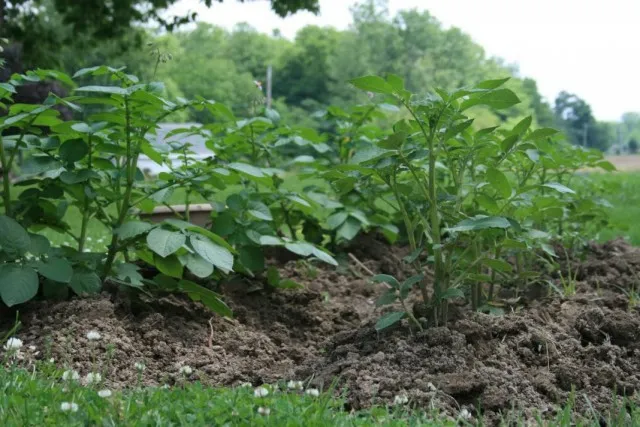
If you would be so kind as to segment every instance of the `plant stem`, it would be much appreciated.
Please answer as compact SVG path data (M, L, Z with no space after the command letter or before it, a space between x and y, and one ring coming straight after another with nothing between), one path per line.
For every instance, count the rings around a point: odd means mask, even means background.
M86 239L86 235L89 221L91 216L89 206L90 208L90 200L89 196L85 192L83 203L83 213L81 225L81 230L79 239L78 250L81 254L84 250L84 247ZM91 139L92 135L90 133L88 136L88 169L92 171L92 143ZM91 189L91 184L89 179L88 184L89 189Z
M283 211L284 219L285 217L285 222L289 228L292 240L297 241L297 238L294 227L292 225L291 219L288 211L284 202L280 200L280 204Z
M126 165L127 179L125 191L117 220L114 226L114 230L109 248L102 275L102 281L106 279L110 272L118 250L118 235L115 231L122 226L128 212L130 204L130 200L134 182L137 157L132 151L131 128L131 117L128 97L125 97L125 125L126 147Z
M494 295L494 289L495 289L494 285L495 281L496 273L495 269L492 269L491 274L491 281L489 286L488 299L489 301L493 301ZM494 259L499 259L501 251L501 246L496 246L494 253Z
M0 167L2 168L3 190L3 199L5 211L5 216L12 217L11 204L11 191L10 180L9 176L10 172L9 165L7 160L3 141L0 135Z

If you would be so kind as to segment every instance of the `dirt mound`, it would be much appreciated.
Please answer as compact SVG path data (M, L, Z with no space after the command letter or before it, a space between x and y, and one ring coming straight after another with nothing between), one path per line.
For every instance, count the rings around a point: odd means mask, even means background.
M608 410L615 392L637 399L640 382L640 310L629 306L629 298L614 285L618 283L628 291L640 269L640 253L622 242L591 246L587 258L575 266L579 272L578 294L567 299L555 295L528 303L503 317L467 312L445 327L430 328L420 333L410 330L406 323L378 334L372 326L379 313L373 303L384 287L370 284L366 279L371 272L393 274L401 278L409 274L399 262L406 250L391 248L372 238L348 249L343 257L350 262L337 269L320 267L312 271L294 260L281 267L280 275L306 285L304 290L246 292L246 288L230 285L221 291L234 312L233 320L223 319L190 302L174 297L139 305L105 295L92 299L31 303L21 313L23 328L18 335L28 344L42 349L39 357L54 357L60 366L71 367L82 374L99 369L109 387L135 386L139 378L133 363L142 362L147 366L141 381L147 385L173 384L180 379L179 366L188 365L195 369L190 378L212 385L233 385L248 381L254 385L284 379L308 379L325 388L337 378L351 408L363 408L375 403L391 403L396 395L406 394L414 405L426 409L434 406L455 413L466 407L474 416L481 410L489 423L497 421L500 413L517 407L530 417L539 412L548 417L569 398L572 386L577 390L576 410ZM95 343L86 340L88 330L98 330L103 338ZM594 277L601 277L603 288L596 288ZM6 319L0 330L7 330L11 319Z

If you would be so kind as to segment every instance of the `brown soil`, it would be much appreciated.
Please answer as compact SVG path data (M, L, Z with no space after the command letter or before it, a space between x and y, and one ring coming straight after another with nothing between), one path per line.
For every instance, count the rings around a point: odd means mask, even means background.
M414 405L424 409L436 407L456 415L464 407L475 416L482 410L488 423L497 422L500 414L515 408L530 416L550 416L568 399L573 386L577 390L576 409L584 414L590 407L603 412L610 407L615 391L638 401L640 385L640 309L629 306L623 290L639 286L640 252L620 241L590 246L586 260L572 263L580 281L577 295L566 299L555 295L535 300L502 317L468 312L443 327L433 327L419 333L404 323L378 334L373 326L380 313L373 303L385 286L369 284L367 271L405 276L400 259L407 253L367 237L352 249L348 268L318 268L315 278L293 260L281 267L281 275L305 284L305 290L247 293L245 287L230 284L222 291L234 314L234 320L223 319L190 302L173 297L148 304L135 304L105 294L92 299L78 299L62 302L34 302L21 310L23 327L17 336L41 350L39 357L53 357L61 367L72 367L84 375L92 369L94 356L109 387L129 387L139 382L134 362L144 362L147 367L141 379L145 385L173 384L180 378L179 367L186 364L195 369L190 378L212 385L235 385L247 381L255 385L280 380L301 379L326 388L338 377L340 390L346 390L347 407L357 409L376 403L391 403L396 395L406 394ZM86 332L97 329L103 336L96 344L87 341ZM7 328L11 319L5 319L0 331Z

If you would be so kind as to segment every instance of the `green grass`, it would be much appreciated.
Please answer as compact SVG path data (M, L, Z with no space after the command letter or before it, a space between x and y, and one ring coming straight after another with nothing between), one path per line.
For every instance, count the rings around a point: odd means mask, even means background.
M221 388L217 389L204 387L198 383L178 385L171 388L140 388L120 392L112 391L110 397L101 397L99 392L105 388L99 385L90 387L81 386L81 381L62 381L62 373L51 364L47 363L39 366L38 374L14 367L0 372L0 426L82 426L91 425L114 426L165 426L172 425L195 426L230 425L239 426L361 426L382 424L392 426L417 425L457 425L453 420L447 423L430 421L422 416L411 415L401 407L392 408L378 407L354 414L343 411L341 402L326 394L314 397L301 390L289 391L284 383L279 388L267 386L269 393L266 397L255 397L253 387ZM64 407L72 403L77 405L74 411Z
M592 174L591 179L604 187L604 197L614 206L609 209L610 219L610 224L607 228L598 230L598 240L605 241L619 237L623 237L629 240L632 245L640 246L640 227L638 223L640 219L640 173L634 172L603 174Z
M374 425L397 426L461 426L484 425L483 421L458 419L443 416L435 411L429 414L398 405L389 407L377 406L364 411L348 412L343 409L343 403L327 392L314 397L301 390L289 390L285 383L262 386L270 392L264 397L256 397L254 387L212 388L185 381L170 388L158 387L142 387L121 391L110 390L105 396L106 387L100 385L84 386L82 380L63 380L61 371L51 362L39 362L36 368L29 371L9 365L8 369L0 369L0 423L3 427L24 426L208 426L367 426ZM575 426L600 426L603 420L609 425L640 425L640 411L632 405L628 408L621 404L613 408L606 414L599 414L594 409L578 415L572 413L570 401L550 422L539 419L525 420L518 410L503 418L502 425Z

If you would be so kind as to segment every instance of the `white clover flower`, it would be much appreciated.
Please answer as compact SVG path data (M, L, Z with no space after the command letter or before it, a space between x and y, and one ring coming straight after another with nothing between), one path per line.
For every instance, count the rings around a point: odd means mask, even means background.
M136 362L134 365L135 369L141 372L144 371L146 367L144 363L140 362Z
M471 413L465 408L463 408L460 412L460 417L464 419L470 419L471 417Z
M191 367L187 365L180 367L179 372L184 375L188 375L192 374L193 371Z
M80 378L79 373L73 370L66 370L68 371L64 371L62 375L62 379L66 381L69 380L77 380Z
M85 382L88 384L90 384L99 383L102 379L101 374L99 373L88 373L85 378Z
M29 350L33 352L34 351L36 351L36 347L35 345L31 345L27 348L29 348Z
M7 341L4 346L4 349L8 351L17 350L18 350L23 347L23 341L18 338L12 337L7 340Z
M98 392L99 397L106 398L113 396L111 390L107 389L104 389L99 391Z
M311 389L308 389L304 392L307 394L314 397L318 397L320 394L319 390L314 388L309 388Z
M301 390L303 387L303 382L301 381L289 381L287 384L287 388L290 389L294 390L296 389Z
M72 402L63 402L60 407L61 410L65 412L77 412L78 410L78 406L76 403Z
M54 358L50 358L49 361L49 363L53 364L54 362L55 364L55 359Z
M101 339L101 335L99 332L92 330L93 331L89 331L86 336L88 340L92 341L96 341Z
M240 387L244 387L248 388L253 387L252 383L248 382L244 382L240 384Z
M254 390L254 396L257 397L265 397L269 394L269 390L263 387L259 387Z
M260 407L258 409L258 413L266 416L270 414L270 408Z
M408 403L408 397L405 395L396 395L394 398L394 405L403 405L407 403Z

